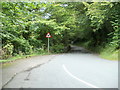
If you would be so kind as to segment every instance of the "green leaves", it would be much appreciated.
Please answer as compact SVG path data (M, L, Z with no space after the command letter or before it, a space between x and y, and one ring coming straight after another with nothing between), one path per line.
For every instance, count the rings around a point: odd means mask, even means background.
M0 37L2 38L3 43L3 47L10 43L14 46L13 50L13 54L15 53L19 53L19 50L20 51L25 54L29 54L36 49L42 48L46 49L47 45L47 40L45 37L46 33L50 32L52 36L50 44L52 47L53 52L60 52L64 51L64 46L67 46L71 41L75 42L86 42L86 46L96 47L94 46L109 44L114 46L119 49L118 42L119 42L118 37L119 36L118 32L120 31L119 24L120 19L119 18L120 13L119 9L120 7L120 3L104 2L57 2L53 3L29 2L2 2L2 10L0 13L1 22L0 25L2 29L0 33ZM56 50L58 49L59 51Z

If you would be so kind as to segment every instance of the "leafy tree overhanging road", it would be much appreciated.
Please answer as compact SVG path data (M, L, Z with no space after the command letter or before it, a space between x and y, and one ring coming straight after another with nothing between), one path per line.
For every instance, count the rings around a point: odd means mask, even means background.
M119 42L120 42L118 38L120 29L119 25L120 17L120 2L67 2L57 2L53 3L47 2L49 3L37 2L1 2L2 8L2 12L0 13L0 17L2 20L1 26L0 37L2 41L1 59L5 59L9 58L13 56L22 55L28 55L34 53L42 53L46 51L47 45L47 40L45 37L46 33L50 32L53 37L52 36L50 44L51 46L51 52L54 53L66 52L66 48L70 43L83 45L85 47L95 51L100 54L105 56L109 56L109 55L113 56L117 54L119 49Z
M110 59L114 60L114 59L118 60L118 52L120 48L119 44L120 40L118 38L120 34L119 33L120 29L119 25L120 17L120 2L56 2L52 3L48 2L45 3L41 2L0 2L2 6L2 11L0 12L1 24L0 37L2 40L2 48L0 49L1 61L6 61L13 57L30 55L35 54L40 54L47 53L47 38L45 38L46 34L50 32L52 36L50 39L50 53L64 53L70 51L70 44L79 45L97 53L104 58ZM72 47L74 53L69 53L57 55L55 58L51 59L52 61L41 66L39 65L41 61L43 61L42 63L49 61L50 58L55 55L50 55L43 58L40 57L36 58L37 57L28 58L26 64L26 59L20 60L20 63L14 62L13 66L9 66L3 69L4 73L3 83L4 87L64 87L86 87L90 88L90 87L94 88L99 87L118 88L117 80L118 82L118 66L117 61L109 61L98 57L85 51L83 48L76 47ZM17 68L19 72L17 75L11 70L17 70ZM23 70L24 68L28 68L27 72ZM20 67L12 68L15 66L20 65ZM16 86L13 85L17 82ZM28 65L27 67L27 63L31 63ZM12 80L9 78L13 77ZM25 72L20 72L21 70ZM41 78L37 77L40 76ZM75 52L78 51L78 53Z

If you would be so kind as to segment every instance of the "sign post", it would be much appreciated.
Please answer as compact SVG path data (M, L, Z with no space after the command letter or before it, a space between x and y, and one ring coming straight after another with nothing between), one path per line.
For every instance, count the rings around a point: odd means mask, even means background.
M49 52L49 36L48 38L48 54Z
M49 32L48 32L46 36L47 39L48 37L48 54L49 52L49 46L50 48L49 42L49 38L51 38L51 36Z

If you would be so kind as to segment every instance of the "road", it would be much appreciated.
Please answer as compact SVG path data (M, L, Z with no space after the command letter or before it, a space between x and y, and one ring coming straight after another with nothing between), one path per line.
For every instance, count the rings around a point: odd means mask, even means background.
M56 55L48 62L41 65L34 66L33 68L30 68L26 70L24 70L15 75L14 76L5 86L4 84L4 88L118 88L118 61L111 61L100 58L98 55L95 55L82 48L73 46L71 52L58 55ZM30 59L32 59L31 57ZM27 66L27 63L26 64Z

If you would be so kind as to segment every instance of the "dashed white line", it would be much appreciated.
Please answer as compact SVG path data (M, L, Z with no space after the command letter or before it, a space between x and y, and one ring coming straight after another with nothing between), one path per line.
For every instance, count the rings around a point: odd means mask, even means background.
M66 68L64 64L62 66L65 71L66 72L73 78L79 81L80 82L81 82L93 88L100 88L87 82L83 80L82 80L79 78L70 73L67 68Z

